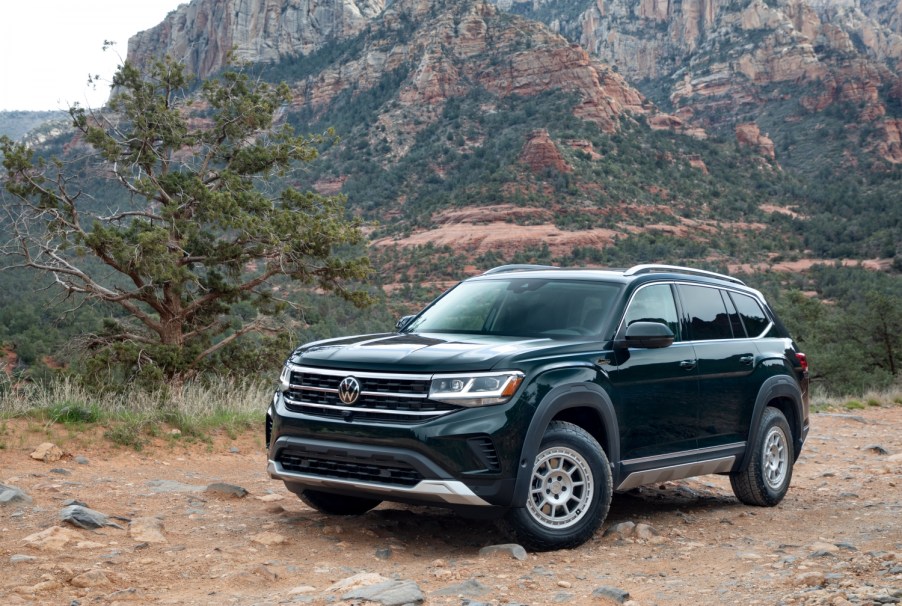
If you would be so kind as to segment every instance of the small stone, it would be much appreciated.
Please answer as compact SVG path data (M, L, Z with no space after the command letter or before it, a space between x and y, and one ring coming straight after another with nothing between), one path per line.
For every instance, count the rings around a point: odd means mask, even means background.
M525 549L517 544L511 543L509 544L502 544L487 546L480 549L479 556L485 557L499 555L506 555L511 557L520 561L524 561L527 559L528 555Z
M105 586L109 585L110 581L106 574L100 570L90 570L71 579L70 583L75 587L86 588Z
M38 557L21 554L13 554L10 558L10 563L13 564L21 563L30 562L38 560Z
M287 543L288 539L283 535L276 533L266 532L256 534L251 537L252 541L268 547L269 546L279 545Z
M874 444L863 447L862 450L869 451L873 452L879 455L889 455L889 451L881 445L877 444Z
M823 557L831 555L839 551L840 548L831 543L821 542L816 542L809 547L811 552L810 557Z
M174 428L169 431L169 435L174 436L176 437L181 436L182 432L178 429Z
M69 541L78 539L79 535L74 531L58 526L54 526L45 530L28 536L23 539L24 542L37 549L45 551L57 551L62 549Z
M392 580L354 589L342 595L342 600L362 600L380 603L384 606L402 606L423 604L425 597L417 584L412 581Z
M595 589L592 593L594 597L609 599L621 604L629 599L629 592L615 587L607 586L602 586Z
M263 502L268 502L266 503L273 502L283 500L285 496L275 493L270 493L272 494L261 495L254 497L254 498Z
M12 504L24 504L32 502L32 498L21 489L17 487L8 485L0 484L0 506Z
M205 492L227 498L243 498L249 494L247 490L239 486L226 483L214 483L207 486Z
M316 591L315 587L308 585L303 585L292 588L288 593L289 596L304 594L309 593Z
M78 505L78 506L87 508L88 506L86 503L75 499L68 499L62 502L62 506L67 507L73 505Z
M82 455L76 455L73 460L78 464L81 465L88 465L89 463L89 459Z
M625 521L612 526L605 530L603 534L604 537L612 536L616 538L623 539L631 536L635 533L636 524L631 521Z
M896 463L898 462L902 462L902 453L898 453L888 457L886 461Z
M572 584L567 581L561 580L557 582L557 586L563 588L571 588Z
M232 446L229 450L230 453L235 454L240 453L240 449L238 447Z
M823 573L817 572L806 572L796 576L794 580L796 585L804 587L816 587L823 586L826 581Z
M53 443L47 442L39 445L31 454L31 458L45 462L54 462L60 460L63 455L63 451Z
M339 535L344 533L344 528L339 525L327 525L322 528L322 534L327 536L334 535Z
M649 541L657 537L659 534L656 529L649 525L642 523L638 523L640 524L635 525L634 530L635 535L639 540Z
M123 527L109 520L109 518L106 514L78 505L70 505L61 510L59 517L61 521L66 522L83 529L95 529L107 526L123 529Z
M387 578L375 573L359 573L335 583L327 589L328 592L345 591L355 588L369 585L382 583L389 580Z
M60 475L67 476L71 475L70 471L64 468L55 468L50 470L50 473L52 473Z
M384 547L382 548L377 548L375 552L375 557L380 560L387 560L391 558L393 554L391 547Z
M437 590L433 594L439 596L460 596L470 598L482 596L490 591L489 587L481 583L475 579L469 579L466 581L450 585Z
M163 521L159 518L153 517L134 518L129 524L128 532L130 537L136 541L144 543L166 543L167 540L163 533Z

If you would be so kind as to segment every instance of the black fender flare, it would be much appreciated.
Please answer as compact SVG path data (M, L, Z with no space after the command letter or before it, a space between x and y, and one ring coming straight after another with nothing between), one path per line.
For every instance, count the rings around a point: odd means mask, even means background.
M620 440L616 414L610 397L604 389L593 383L563 385L555 388L545 396L533 415L522 446L513 498L513 506L519 506L525 503L528 493L533 464L542 439L549 424L558 413L571 408L588 408L597 413L603 424L608 450L607 454L615 486L617 482L616 472L619 468Z
M778 398L788 398L793 404L795 419L789 419L793 435L794 458L798 456L802 443L801 426L804 421L801 389L791 377L786 375L776 375L766 379L759 390L750 422L749 435L744 455L736 471L745 470L750 463L754 445L759 438L759 425L761 417L768 403Z

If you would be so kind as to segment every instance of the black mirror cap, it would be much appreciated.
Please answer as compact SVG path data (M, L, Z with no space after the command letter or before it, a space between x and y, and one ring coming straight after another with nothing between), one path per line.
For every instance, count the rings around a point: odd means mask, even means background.
M617 341L616 345L624 348L629 347L653 349L669 347L674 341L674 334L668 326L660 322L637 321L629 325L626 330L624 338Z
M410 322L416 315L407 315L400 318L397 322L395 327L397 332L402 331Z

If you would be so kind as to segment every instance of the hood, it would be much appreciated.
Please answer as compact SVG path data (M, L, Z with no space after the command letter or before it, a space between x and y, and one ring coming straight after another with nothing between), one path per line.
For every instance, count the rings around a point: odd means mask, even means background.
M502 366L512 358L539 349L545 349L555 341L546 338L534 339L480 335L465 335L432 333L422 334L399 334L393 333L359 336L314 342L301 347L292 354L291 362L301 365L350 370L368 370L402 372L445 372L503 370Z

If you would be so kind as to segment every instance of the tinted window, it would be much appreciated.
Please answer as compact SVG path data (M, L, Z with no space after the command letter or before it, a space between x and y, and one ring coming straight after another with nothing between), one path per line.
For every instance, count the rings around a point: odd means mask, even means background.
M680 328L676 309L670 285L666 284L658 284L644 287L638 290L632 298L624 318L626 327L637 321L645 321L662 323L667 325L675 335L675 340L680 341Z
M697 286L679 285L680 296L688 317L690 326L690 339L695 340L714 340L729 339L733 337L730 320L719 289Z
M732 293L731 295L744 325L749 336L754 337L760 336L766 329L770 323L770 321L765 314L760 305L753 297L736 293Z
M742 338L746 336L744 328L739 315L730 297L727 292L721 290L721 295L728 311L731 326L733 335L736 338Z
M481 280L462 283L447 293L412 323L404 332L444 332L517 336L537 336L561 338L598 334L620 288L616 285L589 281L524 278Z

